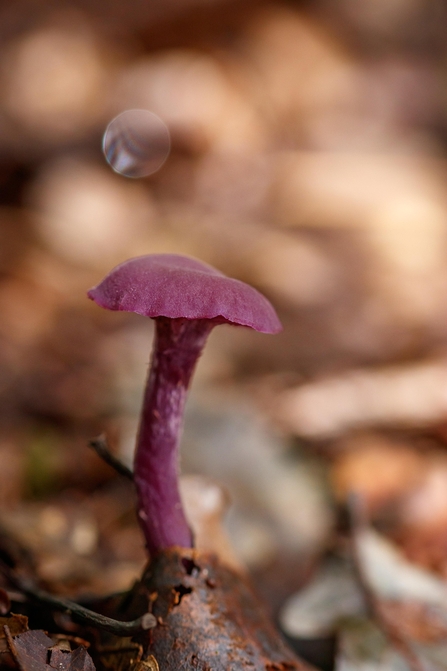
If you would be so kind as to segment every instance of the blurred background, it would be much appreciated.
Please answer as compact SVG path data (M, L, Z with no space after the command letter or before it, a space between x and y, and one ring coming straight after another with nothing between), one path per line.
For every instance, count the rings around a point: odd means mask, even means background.
M146 560L133 509L133 492L87 447L88 439L105 431L113 452L130 465L152 336L150 319L103 311L86 298L86 291L116 264L134 255L165 252L190 254L256 287L272 300L285 328L277 337L225 326L214 331L196 373L188 409L182 452L183 471L219 479L234 502L226 522L237 556L258 577L271 606L290 635L301 635L297 609L280 610L285 599L314 577L328 555L343 555L346 499L352 491L360 495L377 529L402 557L443 580L447 574L447 168L446 9L442 0L316 0L283 2L267 0L107 0L18 0L0 5L0 522L35 552L39 574L60 592L125 590ZM169 129L171 152L160 170L147 178L129 179L112 171L100 148L107 124L119 113L136 107L154 112Z

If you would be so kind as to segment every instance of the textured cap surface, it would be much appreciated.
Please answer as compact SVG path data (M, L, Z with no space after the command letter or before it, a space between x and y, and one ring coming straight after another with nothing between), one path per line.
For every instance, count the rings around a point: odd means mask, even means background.
M267 299L252 287L240 281L227 277L212 267L193 258L171 254L157 254L133 258L116 267L95 287L88 292L88 296L102 307L107 309L132 312L153 318L159 317L195 319L211 319L220 318L226 322L249 327L264 333L277 333L282 329L281 324L273 308Z

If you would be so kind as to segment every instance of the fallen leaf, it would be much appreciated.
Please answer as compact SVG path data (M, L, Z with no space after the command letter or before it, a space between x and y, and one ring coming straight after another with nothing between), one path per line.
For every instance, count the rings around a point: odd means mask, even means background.
M386 599L408 601L418 601L422 603L434 605L444 609L447 602L447 589L445 583L434 574L408 561L398 547L389 541L383 536L371 529L361 531L359 538L359 551L362 565L369 582L379 596Z
M426 604L414 601L403 601L383 600L380 600L380 609L382 618L386 620L395 626L397 622L400 634L408 640L416 641L422 643L429 643L438 642L447 640L447 614L446 610L430 604Z
M15 659L21 671L47 671L47 654L48 650L53 644L52 640L41 630L36 630L32 631L28 631L13 638L9 635L7 638L11 653Z
M372 671L378 669L382 671L408 671L408 665L387 640L378 627L368 620L359 618L345 623L339 637L339 650L337 655L335 671Z
M28 630L28 619L26 616L18 614L11 614L11 617L0 617L0 639L5 637L5 632L4 627L7 626L12 637L23 633Z
M95 667L92 659L87 651L83 646L80 646L71 652L66 652L57 647L53 648L48 666L59 671L94 671Z
M114 644L97 650L101 661L101 667L105 669L110 669L110 671L126 671L138 663L141 659L143 651L140 645L131 641L129 638L122 637L114 639Z
M96 671L93 662L85 647L80 646L73 651L64 651L58 646L53 646L53 641L41 630L28 631L13 638L8 630L4 631L8 631L7 638L9 648L21 671Z
M361 614L365 611L364 601L353 574L352 569L347 562L336 560L330 560L324 565L311 582L298 592L287 599L280 612L280 622L281 628L289 637L305 639L318 638L332 634L337 629L342 618L351 617Z

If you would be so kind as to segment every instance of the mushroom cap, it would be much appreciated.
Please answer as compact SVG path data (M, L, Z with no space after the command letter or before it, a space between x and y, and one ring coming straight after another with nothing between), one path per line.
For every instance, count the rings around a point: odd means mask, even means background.
M248 327L264 333L277 333L283 328L273 308L267 299L252 287L240 281L227 277L214 268L193 258L172 254L155 254L133 258L117 266L95 287L88 292L88 296L104 309L133 312L152 318L162 317L192 319L213 319Z

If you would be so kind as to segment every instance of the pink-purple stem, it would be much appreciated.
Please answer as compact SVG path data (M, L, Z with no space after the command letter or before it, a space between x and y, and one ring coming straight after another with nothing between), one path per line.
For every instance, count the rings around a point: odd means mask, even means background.
M180 497L178 481L179 477L178 448L188 387L196 364L209 334L215 324L212 320L171 319L160 317L155 319L155 335L150 372L145 393L134 464L134 477L138 498L138 513L148 549L151 554L172 546L192 547L193 540Z

